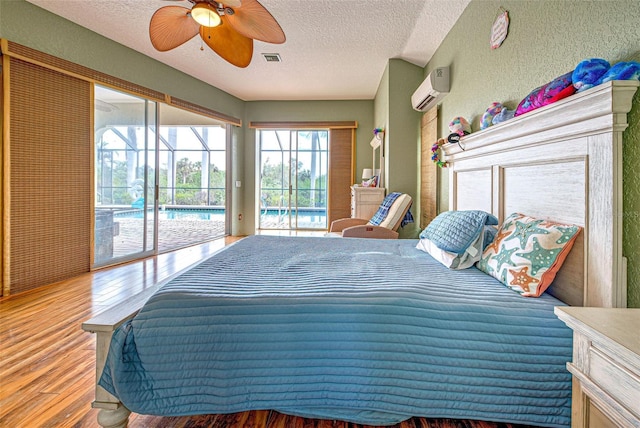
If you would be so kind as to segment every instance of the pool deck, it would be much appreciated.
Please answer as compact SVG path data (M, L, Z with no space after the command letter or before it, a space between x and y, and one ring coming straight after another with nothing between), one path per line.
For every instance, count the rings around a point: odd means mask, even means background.
M206 220L199 220L167 219L158 221L158 252L163 252L219 238L225 235L224 221ZM118 235L113 237L113 257L117 258L142 251L143 219L119 218L117 220L119 231ZM153 235L152 230L147 230L148 248L152 246Z
M162 253L179 248L216 239L225 236L225 226L224 221L191 219L160 219L158 223L159 232L158 237L158 252ZM115 218L119 230L117 235L113 237L113 257L118 258L142 252L143 220L132 218ZM262 229L255 232L263 234L290 235L301 236L305 235L312 236L323 235L327 229L309 230L286 230L284 224L279 222L274 217L273 221L262 221ZM152 247L153 234L151 230L147 231L148 241L147 248Z

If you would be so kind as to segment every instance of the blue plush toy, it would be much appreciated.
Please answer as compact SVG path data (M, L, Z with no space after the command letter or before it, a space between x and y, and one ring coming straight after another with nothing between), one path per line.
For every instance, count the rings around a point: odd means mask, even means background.
M610 68L610 64L606 60L598 58L593 58L584 60L577 65L571 76L573 84L577 92L581 92L599 84L602 77Z
M640 80L640 63L634 61L626 62L620 62L611 67L607 61L597 58L585 60L579 63L572 74L573 85L576 89L576 92L580 92L603 83L613 80Z
M492 121L493 125L512 119L515 115L516 110L510 110L505 107L503 107L501 111L496 115L493 117Z
M629 62L621 62L616 64L607 71L600 79L599 83L604 83L613 80L640 80L640 63L633 61Z

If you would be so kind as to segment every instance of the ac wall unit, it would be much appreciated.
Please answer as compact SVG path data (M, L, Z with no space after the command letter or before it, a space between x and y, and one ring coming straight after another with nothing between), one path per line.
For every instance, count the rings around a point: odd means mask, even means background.
M412 106L416 111L425 111L430 109L443 99L449 92L450 87L449 72L449 67L440 67L432 71L414 93L411 98Z

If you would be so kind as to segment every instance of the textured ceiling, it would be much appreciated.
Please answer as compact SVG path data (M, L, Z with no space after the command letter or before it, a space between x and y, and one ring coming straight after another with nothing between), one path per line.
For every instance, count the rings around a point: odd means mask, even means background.
M369 99L373 98L389 58L401 58L422 67L426 64L470 0L260 0L281 25L287 39L284 44L278 45L255 41L253 61L246 69L238 68L224 61L206 46L202 50L199 35L182 46L167 52L158 52L151 45L148 33L149 21L156 9L168 5L192 6L188 1L171 2L160 0L26 0L36 5L197 78L244 100L324 100ZM281 63L267 63L262 57L261 53L279 53L282 59Z

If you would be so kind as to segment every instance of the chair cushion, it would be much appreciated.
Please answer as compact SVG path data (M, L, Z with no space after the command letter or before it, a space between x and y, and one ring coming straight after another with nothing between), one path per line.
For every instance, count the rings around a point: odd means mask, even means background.
M368 224L395 230L400 223L405 214L406 211L412 203L412 198L406 194L402 194L392 193L386 197L378 211ZM387 211L386 216L381 220L377 220L381 217L381 209ZM385 202L389 202L390 198L393 198L389 207L385 207Z

